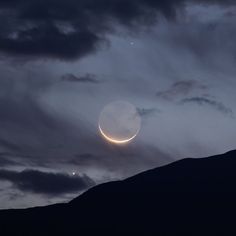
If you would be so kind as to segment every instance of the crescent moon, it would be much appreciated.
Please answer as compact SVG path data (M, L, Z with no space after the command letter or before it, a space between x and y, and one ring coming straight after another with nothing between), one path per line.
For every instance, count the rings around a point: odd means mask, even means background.
M99 130L103 137L110 142L117 144L123 144L129 142L136 137L139 131L139 130L131 137L127 139L120 140L113 138L110 137L105 134L100 126L100 123L99 125Z

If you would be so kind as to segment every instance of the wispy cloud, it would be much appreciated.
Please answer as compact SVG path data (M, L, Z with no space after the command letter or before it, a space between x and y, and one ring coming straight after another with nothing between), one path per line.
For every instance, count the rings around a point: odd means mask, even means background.
M74 82L85 83L92 83L96 84L100 82L99 81L94 74L91 74L87 73L86 75L82 76L77 76L73 74L69 73L71 74L66 74L61 77L62 81Z
M6 157L4 157L8 155L8 153L0 153L0 167L10 166L14 166L19 165L19 163Z
M142 117L146 117L149 116L157 114L155 113L159 113L162 112L158 109L154 108L137 108L137 110L138 114Z
M203 85L198 82L194 80L181 80L183 81L174 82L176 83L172 84L170 88L166 90L157 92L156 96L159 98L172 101L180 96L184 96L188 95L195 90L206 90L207 88L207 86Z
M207 105L219 111L224 114L228 115L232 117L234 117L234 114L231 108L229 108L222 103L218 101L213 100L205 97L193 97L189 98L181 99L180 104L186 104L193 103L197 104L201 106Z

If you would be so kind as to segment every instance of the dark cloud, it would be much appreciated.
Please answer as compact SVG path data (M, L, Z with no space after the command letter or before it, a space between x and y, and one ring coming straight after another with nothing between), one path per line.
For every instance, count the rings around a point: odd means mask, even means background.
M232 109L231 109L227 107L222 103L218 101L212 100L208 98L202 97L193 97L189 98L186 98L180 101L181 104L194 103L202 106L206 105L210 106L224 114L228 115L232 117L234 116Z
M90 0L41 0L13 0L9 1L5 0L0 0L0 6L1 10L0 15L0 25L1 29L0 36L0 51L4 53L15 55L38 57L46 57L72 60L83 56L96 50L100 42L104 41L105 33L114 30L110 23L114 21L125 26L139 26L144 23L152 23L155 19L157 13L161 14L170 19L175 17L177 9L184 6L189 1L183 0L110 0L104 0L100 1ZM206 1L196 0L191 1L196 2L214 4L218 3L223 4L235 4L235 1L216 1L210 0Z
M94 51L98 45L104 38L104 34L107 30L111 30L110 21L112 19L122 24L130 24L134 21L149 17L151 9L158 9L167 16L174 14L174 9L171 4L163 4L162 1L134 1L112 0L94 1L82 0L78 1L72 0L61 0L57 1L53 0L47 1L28 0L24 1L18 0L14 0L9 2L5 1L0 1L0 6L3 10L0 15L1 22L0 45L0 51L10 54L27 56L48 57L66 59L72 59L79 58Z
M95 75L93 74L91 74L87 73L86 75L82 76L77 76L73 74L69 73L71 74L67 74L63 75L61 79L64 81L72 82L87 83L99 83L99 82Z
M9 170L1 169L0 172L0 180L10 181L15 187L22 191L26 191L41 194L52 195L56 195L74 192L81 191L86 189L94 185L94 181L85 175L79 176L80 175L72 176L67 174L59 173L51 173L43 172L36 170L26 170L19 172Z
M182 80L184 81L179 81L174 83L170 88L164 91L161 91L156 94L157 97L160 98L167 100L173 100L177 98L179 96L185 96L189 94L195 90L203 90L207 89L207 87L194 80Z

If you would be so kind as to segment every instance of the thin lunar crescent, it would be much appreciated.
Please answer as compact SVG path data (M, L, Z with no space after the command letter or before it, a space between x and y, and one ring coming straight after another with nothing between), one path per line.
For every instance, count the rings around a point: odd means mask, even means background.
M141 119L136 107L130 103L123 101L115 101L105 106L100 115L98 126L100 132L103 137L108 141L117 144L124 144L129 142L135 138L139 132L141 123Z
M117 140L113 138L107 136L103 131L100 126L99 124L99 129L104 138L111 142L118 144L122 144L127 143L133 139L137 136L138 132L130 138L128 139L121 140Z

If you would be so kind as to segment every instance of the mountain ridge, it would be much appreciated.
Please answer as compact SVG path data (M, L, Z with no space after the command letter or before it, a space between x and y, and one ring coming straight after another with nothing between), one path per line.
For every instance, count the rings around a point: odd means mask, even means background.
M0 233L4 232L3 236L14 235L67 235L72 232L81 235L173 235L236 235L234 216L236 212L236 151L234 150L223 154L210 157L196 159L192 158L186 158L161 167L152 169L121 181L115 181L99 185L94 187L68 203L51 205L44 207L39 207L20 210L8 210L0 211Z

